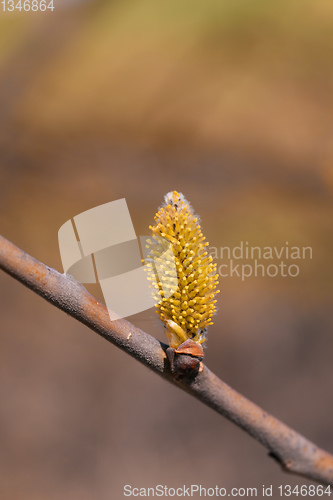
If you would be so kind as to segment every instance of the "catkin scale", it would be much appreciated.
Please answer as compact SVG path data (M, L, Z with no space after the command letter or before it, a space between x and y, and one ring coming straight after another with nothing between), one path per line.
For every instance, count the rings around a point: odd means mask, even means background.
M152 240L148 240L148 279L154 282L155 277L153 259L157 258L164 271L163 286L161 282L155 285L154 295L156 300L156 308L161 320L165 325L170 347L176 349L183 343L189 340L201 345L205 340L207 326L212 324L212 317L216 311L215 301L214 297L217 293L218 277L216 273L216 266L206 250L207 245L197 218L194 214L191 206L181 193L174 191L165 195L165 202L155 216L155 225L151 226L152 234ZM171 246L173 255L164 255L161 259L160 252L156 250L156 240L160 241L163 237ZM163 291L169 288L171 283L178 284L178 288L171 297L165 298ZM169 276L171 267L176 264L177 278Z

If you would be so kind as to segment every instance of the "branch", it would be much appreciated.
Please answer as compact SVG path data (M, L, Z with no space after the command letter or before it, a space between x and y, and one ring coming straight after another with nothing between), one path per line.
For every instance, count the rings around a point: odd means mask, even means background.
M169 381L187 392L236 424L261 443L280 464L284 470L333 486L333 456L287 426L238 393L218 378L202 364L199 374L192 380L184 379L180 380L171 370L166 353L167 346L123 319L111 322L107 308L88 293L82 285L69 275L62 274L38 261L21 250L0 235L0 268L55 306L64 311Z

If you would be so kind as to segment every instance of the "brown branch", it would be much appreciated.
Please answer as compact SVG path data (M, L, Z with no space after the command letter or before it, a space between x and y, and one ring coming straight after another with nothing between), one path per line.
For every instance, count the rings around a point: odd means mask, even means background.
M166 353L167 346L134 326L124 319L111 322L106 307L89 294L84 287L70 276L62 274L38 261L21 250L0 235L0 268L51 303L75 318L106 339L114 344L157 373L195 397L227 418L243 429L269 450L270 454L280 463L284 470L301 475L326 484L333 485L333 456L320 448L284 424L238 393L218 378L203 365L201 370L194 380L180 380L171 372Z

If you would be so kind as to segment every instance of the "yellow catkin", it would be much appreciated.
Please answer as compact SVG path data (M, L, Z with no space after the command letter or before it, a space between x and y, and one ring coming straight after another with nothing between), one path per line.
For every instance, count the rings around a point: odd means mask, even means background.
M165 195L165 202L155 216L155 225L151 226L153 237L148 243L148 278L155 283L155 295L157 312L166 327L166 331L170 346L176 348L186 340L191 339L200 344L205 341L207 326L213 324L211 320L216 310L216 302L214 298L217 293L218 278L215 265L205 249L208 245L203 235L197 218L194 214L191 206L181 193L174 191ZM158 261L163 267L165 276L156 284L153 263L153 259L160 259L161 252L156 249L156 240L160 246L161 237L171 244L173 255L163 253L163 261ZM169 283L178 282L178 290L170 297L165 299L163 291L167 289ZM170 268L176 264L177 278L170 277Z

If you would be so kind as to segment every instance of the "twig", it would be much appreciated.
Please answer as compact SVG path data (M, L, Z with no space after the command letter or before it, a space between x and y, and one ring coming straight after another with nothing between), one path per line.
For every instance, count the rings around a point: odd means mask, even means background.
M4 238L0 236L0 268L51 303L67 313L157 373L195 397L227 418L243 429L269 450L271 456L275 458L285 470L333 486L333 456L320 448L269 414L224 383L204 366L194 380L179 380L171 371L165 351L167 346L123 319L111 322L107 308L88 293L84 287L70 276L59 273L33 258Z

